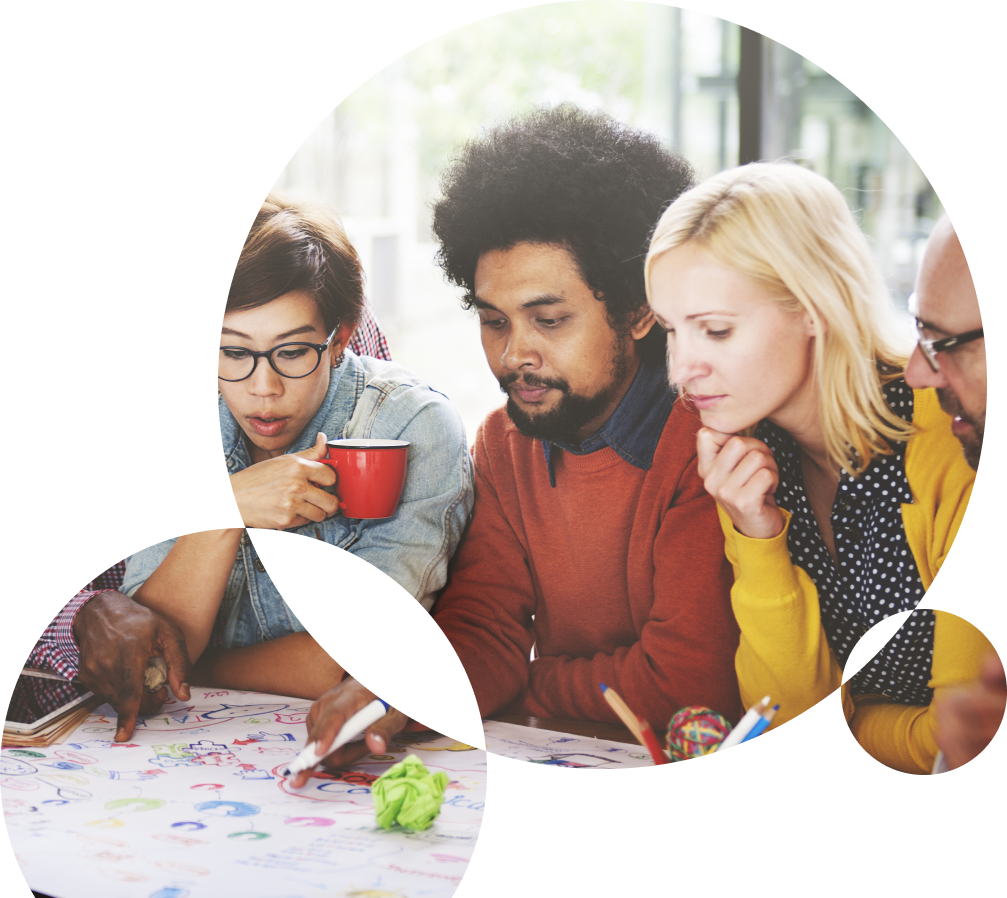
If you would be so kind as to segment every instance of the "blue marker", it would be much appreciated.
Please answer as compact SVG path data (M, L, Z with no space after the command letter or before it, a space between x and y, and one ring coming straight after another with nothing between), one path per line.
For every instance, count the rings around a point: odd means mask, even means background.
M283 776L291 777L303 771L311 769L319 764L326 756L364 733L369 726L384 716L390 708L384 700L376 699L347 719L330 747L321 755L316 754L316 742L310 743L299 753L291 764L281 771Z

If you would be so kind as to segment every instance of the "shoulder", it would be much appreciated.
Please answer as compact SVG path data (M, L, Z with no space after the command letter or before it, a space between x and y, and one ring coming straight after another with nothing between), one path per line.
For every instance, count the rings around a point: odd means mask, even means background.
M516 479L530 476L533 469L539 465L547 478L542 442L521 433L508 415L505 406L501 406L488 414L478 427L473 446L473 460L477 473L483 478L499 478Z
M923 490L951 487L966 488L973 482L975 473L965 460L962 447L951 428L952 419L941 407L935 389L913 390L913 423L915 431L908 441L906 452L906 475L915 494Z
M393 418L401 426L405 426L419 415L422 420L439 422L439 426L463 436L464 430L460 417L447 396L424 381L397 362L353 356L351 361L359 378L358 382L362 388L358 401L363 404L367 417Z
M696 456L696 434L703 425L699 414L695 407L680 396L675 402L664 426L654 458L654 465L672 466L678 469L683 469L689 465Z

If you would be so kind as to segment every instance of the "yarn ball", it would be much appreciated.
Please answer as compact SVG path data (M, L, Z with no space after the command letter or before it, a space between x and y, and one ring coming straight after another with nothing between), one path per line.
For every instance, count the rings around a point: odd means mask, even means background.
M732 726L722 715L708 708L700 706L688 706L678 711L670 720L667 738L667 743L672 761L686 760L707 754L715 750L731 731Z

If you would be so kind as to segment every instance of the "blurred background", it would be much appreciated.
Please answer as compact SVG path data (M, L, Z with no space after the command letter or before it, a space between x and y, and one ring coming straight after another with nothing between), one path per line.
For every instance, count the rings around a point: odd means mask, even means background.
M460 309L459 290L446 283L434 259L436 248L430 233L431 204L438 196L438 175L456 148L486 127L536 105L571 101L585 108L602 109L624 122L650 130L692 162L700 178L749 161L789 158L824 175L839 187L871 243L897 310L906 318L905 306L930 229L943 210L930 184L901 143L863 102L826 72L784 46L732 23L688 10L644 3L591 0L535 7L489 18L449 33L413 51L361 86L316 128L280 175L275 185L297 199L321 199L338 211L367 271L367 294L389 341L393 357L451 398L462 415L471 442L481 418L505 400L482 355L476 314Z

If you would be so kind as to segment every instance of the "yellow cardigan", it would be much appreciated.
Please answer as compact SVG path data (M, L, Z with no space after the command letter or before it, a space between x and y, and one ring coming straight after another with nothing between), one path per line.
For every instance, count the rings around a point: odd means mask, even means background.
M768 693L781 707L773 725L792 719L840 687L843 676L822 628L817 590L805 570L791 564L786 537L791 515L781 509L787 524L781 534L769 540L750 539L737 532L723 508L718 509L726 541L726 553L736 573L731 602L742 634L735 664L744 707L750 707ZM940 409L935 390L914 390L914 433L907 445L904 469L915 501L902 505L903 526L925 589L929 587L945 559L962 520L975 478L950 427L950 417ZM932 706L914 706L896 703L878 695L851 696L843 687L843 707L853 735L872 756L888 766L910 773L929 773L937 753ZM993 648L983 634L958 617L937 610L930 686L937 693L977 677L982 660Z

